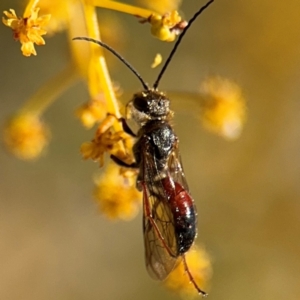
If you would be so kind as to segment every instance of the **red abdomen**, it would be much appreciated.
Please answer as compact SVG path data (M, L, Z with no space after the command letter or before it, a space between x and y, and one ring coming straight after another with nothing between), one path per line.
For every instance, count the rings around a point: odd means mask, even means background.
M195 207L193 199L190 195L178 182L174 182L171 178L167 177L162 179L162 183L168 199L166 200L169 202L174 219L175 232L177 241L177 249L180 255L189 250L194 241L196 234L196 230L197 216Z

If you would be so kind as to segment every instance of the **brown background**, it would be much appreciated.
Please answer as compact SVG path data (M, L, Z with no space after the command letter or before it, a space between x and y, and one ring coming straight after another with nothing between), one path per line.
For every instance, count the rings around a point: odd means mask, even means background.
M248 122L240 139L235 142L227 142L203 130L192 112L176 113L176 129L181 140L181 150L190 187L199 211L199 234L197 243L205 246L213 260L214 273L210 299L255 300L299 299L300 289L300 158L299 100L300 86L300 43L299 0L283 1L258 0L238 1L218 0L191 28L161 83L161 90L195 91L205 75L221 75L232 79L240 84L248 101ZM144 267L141 218L140 214L131 222L110 222L98 214L95 203L91 200L92 176L97 170L97 164L82 161L78 150L82 142L90 139L92 132L85 131L73 116L74 107L88 99L84 84L78 84L64 94L47 112L45 117L52 130L53 138L47 154L35 163L22 162L10 156L1 147L0 158L0 299L7 300L156 299L177 299L149 278ZM0 25L1 93L0 112L1 124L46 80L62 69L69 57L68 42L64 33L48 39L46 47L38 47L38 57L25 58L21 55L18 44L11 39L11 31ZM158 71L148 70L154 56L158 52L166 56L172 45L158 42L150 36L146 26L137 26L134 18L116 13L128 33L122 53L144 76L146 81L153 82ZM140 89L139 82L118 62L113 62L112 76L127 92ZM204 2L186 0L181 8L189 17ZM0 1L1 10L18 7L15 1Z

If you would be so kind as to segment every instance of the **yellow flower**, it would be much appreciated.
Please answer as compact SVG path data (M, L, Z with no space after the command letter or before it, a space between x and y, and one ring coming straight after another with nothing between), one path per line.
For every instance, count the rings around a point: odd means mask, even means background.
M171 13L167 13L163 15L154 14L149 17L147 21L152 25L151 30L151 32L154 36L163 41L171 42L175 40L176 36L180 34L185 27L186 27L188 23L186 21L182 20L178 12L176 11L172 11Z
M141 22L143 23L148 21L151 25L151 33L157 38L163 41L171 42L175 40L176 36L180 34L183 29L187 26L187 22L182 20L179 15L177 10L181 3L181 0L155 0L151 1L145 0L138 0L137 2L142 4L156 12L154 13L146 19Z
M211 276L212 272L210 260L207 254L204 249L193 246L185 255L187 265L192 276L196 283L200 288L206 292L207 284ZM199 296L194 286L190 281L185 269L183 261L181 261L167 278L164 282L167 288L168 288L174 292L179 293L184 299L187 296L191 297L195 296Z
M239 137L246 119L246 105L240 87L235 83L227 79L219 77L212 77L206 79L201 85L200 90L204 98L201 115L201 119L204 126L209 130L228 139L235 139Z
M24 56L30 56L31 54L36 55L36 52L34 47L34 43L38 45L44 45L46 41L41 37L47 33L43 28L50 20L51 15L45 15L38 18L39 8L32 8L31 12L28 16L24 14L23 17L18 18L14 10L12 9L8 10L11 12L5 11L3 12L7 18L6 20L3 16L2 20L4 24L12 29L14 33L14 39L19 40L22 45L21 50Z
M4 135L4 141L9 151L21 159L26 160L32 160L40 156L43 151L47 145L49 140L50 134L49 130L38 116L35 115L25 114L14 116L11 120L10 120L5 128Z
M99 210L107 217L110 219L116 219L129 220L133 218L137 213L141 203L141 193L137 191L135 186L136 176L136 172L132 171L129 175L128 171L125 176L120 167L113 163L111 163L107 168L100 178L96 178L96 187L94 193L94 195L99 206Z
M91 142L84 143L81 147L81 153L84 159L91 159L99 163L101 167L104 165L104 157L105 153L111 154L116 156L125 162L129 163L129 164L133 162L133 156L131 148L132 148L133 139L129 136L123 131L116 132L113 127L114 122L118 122L114 116L110 115L99 125L94 138Z

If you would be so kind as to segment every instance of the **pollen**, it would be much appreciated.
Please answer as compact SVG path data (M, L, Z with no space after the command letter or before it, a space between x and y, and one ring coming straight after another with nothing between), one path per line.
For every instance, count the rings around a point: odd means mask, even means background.
M46 41L41 37L47 33L43 28L50 20L51 15L38 16L39 8L32 8L31 12L28 16L24 14L24 17L18 17L13 9L8 10L3 12L7 19L2 18L2 22L13 30L13 35L15 40L19 40L21 44L21 50L24 56L36 55L34 44L39 45L44 45Z
M238 138L242 132L243 126L246 120L246 104L240 87L235 83L230 80L219 77L213 77L205 80L201 85L200 89L204 99L201 115L202 122L205 128L225 138L230 140Z
M193 246L185 255L186 260L189 270L193 277L196 283L202 290L207 291L206 289L211 276L212 272L211 264L208 255L204 249ZM183 261L181 261L167 278L164 283L171 291L178 293L184 298L187 296L193 297L198 295L193 285L190 281L185 269Z
M159 65L161 64L162 60L162 55L158 53L157 55L156 53L156 55L153 62L151 66L151 68L155 68Z
M95 180L96 181L96 185L94 193L100 212L110 219L114 219L131 220L137 213L141 204L141 193L136 190L135 185L136 177L137 173L135 171L130 173L124 173L121 168L111 162L108 166L102 176Z
M42 153L46 147L48 143L50 136L50 131L45 125L40 118L35 115L25 114L27 115L19 115L14 117L9 121L4 130L4 141L6 145L7 149L20 159L27 160L32 160L38 158Z

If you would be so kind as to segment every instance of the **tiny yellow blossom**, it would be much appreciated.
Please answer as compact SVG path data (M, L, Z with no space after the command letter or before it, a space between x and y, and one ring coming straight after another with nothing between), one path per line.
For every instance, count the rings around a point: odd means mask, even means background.
M50 134L49 130L38 116L29 114L24 114L22 115L18 115L14 117L9 121L4 130L4 141L9 151L21 159L26 160L32 160L39 157L47 145L49 140Z
M91 128L98 122L104 119L107 113L107 105L103 95L102 95L98 98L100 99L91 100L88 102L80 106L76 111L76 115L87 129Z
M171 11L173 12L162 15L154 14L149 17L147 21L152 25L151 28L151 32L154 36L163 41L171 42L175 40L176 36L180 34L185 27L186 27L188 23L182 19L177 11Z
M212 270L210 260L207 254L204 249L193 246L185 255L186 261L190 272L194 279L196 284L203 290L207 292L207 284L212 274ZM190 281L185 269L183 261L181 261L175 268L167 278L164 282L167 288L168 288L174 292L179 293L182 297L186 298L186 296L192 297L195 296L199 296L194 286Z
M116 219L129 220L133 218L137 213L141 203L141 193L137 191L135 186L136 176L136 172L131 172L131 174L126 173L126 176L123 175L120 167L113 163L111 163L107 168L100 178L96 179L96 187L94 193L94 195L99 206L100 212L110 219Z
M81 153L84 159L91 159L100 163L101 168L104 164L104 157L105 153L111 154L116 156L125 162L132 163L133 161L132 147L133 139L123 131L116 132L113 127L114 122L116 122L116 118L110 114L99 126L96 132L94 139L90 142L84 143L81 147ZM124 143L118 143L122 141Z
M151 68L155 68L159 65L160 65L162 61L162 57L161 54L157 53L159 54L156 54L156 55L153 62L151 66Z
M98 161L101 168L104 164L104 157L105 153L116 152L113 147L117 147L119 141L123 140L122 139L119 135L114 133L112 129L110 128L102 134L98 136L95 138L90 142L83 143L80 150L82 155L84 159L91 159L96 162Z
M46 41L41 37L47 33L43 28L50 20L51 15L44 15L38 18L39 8L33 8L29 16L18 17L13 9L8 10L11 12L5 11L3 12L7 18L6 20L3 16L2 20L4 24L12 29L14 33L14 39L19 40L22 45L21 50L24 56L37 55L34 47L34 43L38 45L44 45Z
M201 85L201 92L204 98L201 115L201 119L205 128L213 132L228 139L235 139L239 137L246 119L246 107L245 100L243 97L241 89L237 84L227 79L219 77L212 77L205 80Z

